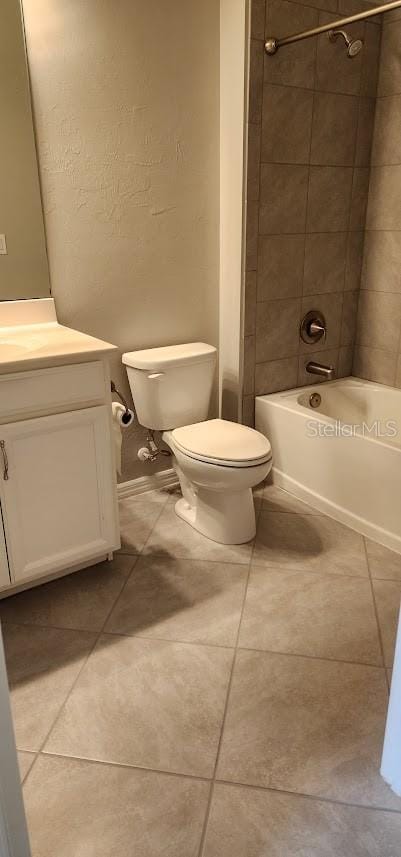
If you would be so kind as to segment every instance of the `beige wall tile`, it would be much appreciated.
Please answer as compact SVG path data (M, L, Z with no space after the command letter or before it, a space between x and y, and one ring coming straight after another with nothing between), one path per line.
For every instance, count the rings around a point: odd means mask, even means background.
M381 41L381 28L374 23L366 20L365 24L364 41L364 45L362 53L362 65L361 94L375 97L377 92Z
M297 298L269 301L258 304L256 327L256 362L260 363L297 354L298 350L301 300Z
M253 395L243 396L242 403L242 423L250 427L254 427L255 421L255 400Z
M257 275L256 271L247 271L245 279L245 306L244 329L244 335L249 336L255 333L256 319L256 283Z
M338 366L337 373L338 377L347 377L352 374L353 356L354 349L353 345L351 346L340 347L338 357Z
M259 198L260 174L260 155L261 133L261 126L257 124L248 124L248 162L247 185L247 200L257 201Z
M308 88L313 88L314 84L315 68L316 42L313 38L286 47L285 51L280 51L272 57L266 55L264 66L264 76L266 82L290 85ZM318 22L318 12L314 9L286 0L269 0L267 5L266 24L266 37L272 36L278 38L297 32L315 27Z
M358 119L358 98L354 96L317 92L314 98L314 106L311 151L311 164L330 165L352 166L354 162L355 147Z
M346 255L347 233L314 233L306 236L303 294L321 294L327 292L338 292L343 290L344 286Z
M264 39L265 21L265 0L252 0L251 5L251 36L255 39Z
M361 284L361 289L368 289L376 291L401 293L401 231L367 231L365 237L363 265Z
M354 351L353 374L354 376L380 383L394 386L397 362L397 354L392 352L375 349L371 347L364 347L357 345Z
M263 73L264 51L263 42L255 39L251 39L250 48L249 105L249 123L261 124L263 85Z
M259 236L259 247L257 281L257 297L259 301L301 296L302 290L305 239L304 235L273 235L273 236Z
M401 94L377 99L375 126L372 151L372 164L376 166L384 165L397 164L401 164Z
M244 370L243 389L244 395L253 394L254 392L254 378L255 356L255 336L246 336L244 340Z
M401 27L401 20L388 26L383 27L382 36L382 41L381 60L379 73L378 90L378 95L393 95L401 92L401 65L400 61Z
M366 215L368 202L369 190L370 170L366 167L356 167L354 170L352 187L350 221L350 230L364 230L366 223Z
M359 294L356 290L355 292L347 292L344 294L343 305L341 329L340 344L342 346L347 346L352 345L355 341L355 335L358 310L358 302Z
M247 204L247 216L246 221L247 225L246 232L246 266L247 270L256 270L257 266L258 236L259 204L254 201L249 201Z
M307 220L307 232L342 231L348 229L349 213L353 172L352 168L342 167L312 166L310 170L308 203Z
M257 364L255 368L255 391L256 395L263 395L288 389L297 386L298 357L294 356L280 360L275 360L268 362Z
M310 150L312 119L313 93L309 90L277 85L265 84L263 95L262 139L261 156L262 162L300 164L308 163Z
M367 229L394 230L401 229L401 207L400 203L401 181L401 165L395 165L393 166L372 167L371 174L369 196L369 200L366 225Z
M309 170L307 166L268 164L261 164L261 199L259 229L261 234L294 233L303 233L305 229L306 208L308 187L308 174Z
M364 290L360 294L356 341L358 345L381 349L392 352L398 352L400 332L401 304L401 295L389 294L382 292L372 292Z
M362 269L364 243L365 237L365 232L355 232L348 232L347 260L346 263L345 286L345 290L354 290L359 289Z
M359 111L357 137L355 156L355 166L369 166L371 155L374 126L375 119L376 99L369 97L361 97L359 100Z

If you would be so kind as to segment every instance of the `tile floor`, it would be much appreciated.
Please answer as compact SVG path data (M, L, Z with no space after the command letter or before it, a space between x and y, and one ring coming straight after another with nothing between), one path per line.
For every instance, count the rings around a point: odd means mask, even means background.
M379 769L401 585L401 557L328 519L274 486L264 485L255 492L259 528L254 545L226 547L207 541L174 515L175 492L156 492L121 501L122 550L114 560L0 602L0 610L11 686L13 711L33 857L211 857L397 857L401 852L401 803L380 778Z

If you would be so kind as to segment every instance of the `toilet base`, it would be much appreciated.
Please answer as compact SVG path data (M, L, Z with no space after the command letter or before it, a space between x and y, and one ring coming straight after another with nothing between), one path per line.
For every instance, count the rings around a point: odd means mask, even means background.
M184 497L177 501L175 509L177 515L199 532L211 540L223 544L240 544L248 542L254 538L256 531L255 511L252 490L248 489L231 494L223 492L213 491L197 487L196 494L196 499L193 505Z

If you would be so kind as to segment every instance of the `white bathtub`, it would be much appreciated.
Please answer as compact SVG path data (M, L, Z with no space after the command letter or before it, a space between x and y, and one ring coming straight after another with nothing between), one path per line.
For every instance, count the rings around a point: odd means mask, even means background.
M401 553L401 390L353 378L348 378L256 398L256 428L270 439L273 452L273 481L323 512L390 548ZM321 396L321 404L314 410L309 403L311 395L317 393Z

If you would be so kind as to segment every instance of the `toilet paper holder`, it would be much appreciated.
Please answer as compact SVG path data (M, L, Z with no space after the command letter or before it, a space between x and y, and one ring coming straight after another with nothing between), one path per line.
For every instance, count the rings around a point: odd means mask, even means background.
M111 388L111 392L115 394L119 398L125 409L125 413L123 414L121 419L123 424L128 424L131 420L131 414L126 400L119 390L116 387L115 383L112 380L110 386Z

